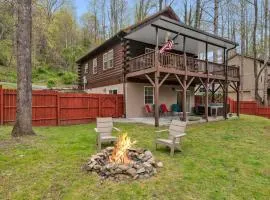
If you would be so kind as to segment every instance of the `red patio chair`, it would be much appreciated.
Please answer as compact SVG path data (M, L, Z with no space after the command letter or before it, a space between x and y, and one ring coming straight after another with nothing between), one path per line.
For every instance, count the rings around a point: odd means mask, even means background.
M149 116L151 116L153 113L151 108L150 105L147 104L144 106L146 114Z
M169 111L166 105L167 104L161 104L160 107L161 114L166 115L170 114L169 113Z

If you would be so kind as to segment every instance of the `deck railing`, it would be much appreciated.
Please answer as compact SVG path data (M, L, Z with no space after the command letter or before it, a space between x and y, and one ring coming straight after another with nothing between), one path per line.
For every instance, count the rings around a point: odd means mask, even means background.
M155 54L154 52L150 52L150 53L143 54L139 56L132 58L128 61L128 72L132 72L139 71L144 69L151 68L155 66Z
M196 58L186 56L187 71L192 72L204 74L207 73L207 67L205 66L208 66L208 72L210 75L225 76L225 65L216 63L198 59ZM184 71L185 71L185 59L184 55L181 55L173 53L172 53L165 52L161 54L158 54L158 58L160 66L164 68L173 69ZM155 51L148 53L132 58L128 61L128 72L133 72L142 70L154 67L155 63ZM229 77L238 78L239 76L239 68L235 66L228 66L228 75Z

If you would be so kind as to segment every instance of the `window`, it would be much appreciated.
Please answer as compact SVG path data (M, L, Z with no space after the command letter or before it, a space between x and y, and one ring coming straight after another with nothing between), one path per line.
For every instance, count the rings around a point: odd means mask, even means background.
M145 52L146 54L149 53L154 52L154 49L149 48L145 48Z
M154 88L150 86L145 86L144 89L144 103L147 104L154 104Z
M108 53L108 68L113 68L113 50L110 50Z
M109 92L109 94L117 94L118 93L117 89L110 89Z
M87 62L85 65L85 74L87 74L89 70L89 67Z
M113 68L113 50L111 50L103 54L103 70L107 70L108 69Z
M105 53L103 55L103 70L106 70L108 67L108 55L109 54Z
M97 58L93 59L93 74L97 74L97 70L98 72L97 67Z

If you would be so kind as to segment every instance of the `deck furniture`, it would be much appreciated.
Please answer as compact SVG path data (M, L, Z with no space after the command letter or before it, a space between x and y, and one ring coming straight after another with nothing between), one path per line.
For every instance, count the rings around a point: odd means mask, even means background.
M165 116L169 115L170 112L167 107L166 104L161 104L160 107L160 111L162 115L167 115Z
M116 138L118 137L112 136L112 130L114 129L119 132L121 130L113 126L113 121L111 117L107 117L105 118L97 118L97 127L94 129L97 134L97 137L96 142L98 151L101 151L101 147L102 143L113 142L114 142L118 139Z
M153 112L149 104L146 104L144 107L146 115L150 117L151 116L153 115Z
M180 111L181 113L181 109L179 105L179 104L172 104L171 108L173 115L179 115Z
M184 122L176 120L172 120L171 125L170 123L169 129L156 131L156 148L157 150L157 145L160 144L166 146L170 148L170 155L173 156L174 154L175 149L177 149L181 151L180 143L180 139L184 136L186 135L185 130L186 126L186 122ZM168 132L168 138L166 139L158 138L160 137L159 134L163 132Z

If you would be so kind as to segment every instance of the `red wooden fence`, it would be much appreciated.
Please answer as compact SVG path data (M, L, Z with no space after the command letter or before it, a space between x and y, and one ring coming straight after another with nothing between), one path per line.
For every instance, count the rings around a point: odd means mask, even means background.
M254 101L240 101L240 113L242 114L255 115L264 117L269 118L270 118L270 107L262 107L259 105ZM231 99L228 99L228 103L230 104L230 112L236 113L237 109L237 102Z
M33 91L32 106L32 118L34 126L44 126L59 125L76 124L87 123L94 120L97 117L122 117L124 113L124 104L123 95L99 94L90 94L68 93L64 93L53 91ZM15 121L16 113L16 90L12 90L4 89L0 86L0 124L10 124Z

